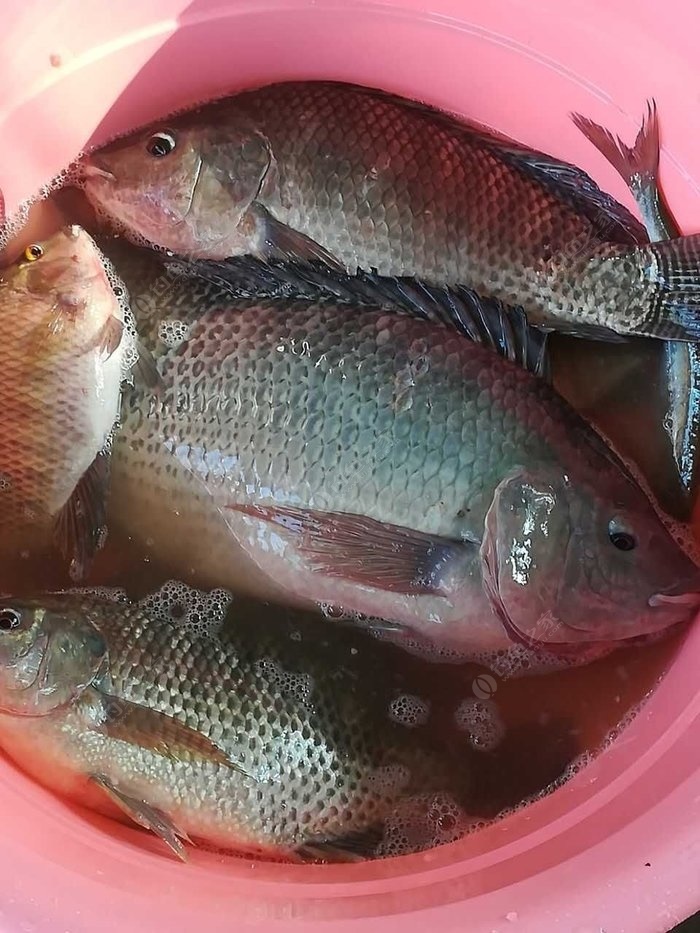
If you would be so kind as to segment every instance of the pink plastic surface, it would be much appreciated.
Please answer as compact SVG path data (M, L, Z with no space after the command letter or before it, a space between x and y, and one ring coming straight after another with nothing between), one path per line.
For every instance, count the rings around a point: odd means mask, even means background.
M662 180L674 212L687 231L700 229L700 181L698 15L694 0L584 0L431 0L390 0L354 3L349 0L128 0L26 0L3 5L0 68L0 180L10 210L76 155L83 146L175 107L228 90L282 79L326 77L380 86L467 114L517 138L578 162L619 198L631 203L617 176L577 133L566 114L577 109L631 139L648 95L657 98L663 131ZM700 626L690 632L668 675L635 722L608 752L555 794L475 836L424 855L355 866L295 867L238 862L195 851L188 865L175 864L146 835L83 816L0 761L0 930L27 933L106 931L270 930L276 933L310 927L312 920L332 920L333 933L442 930L590 933L661 933L700 907Z

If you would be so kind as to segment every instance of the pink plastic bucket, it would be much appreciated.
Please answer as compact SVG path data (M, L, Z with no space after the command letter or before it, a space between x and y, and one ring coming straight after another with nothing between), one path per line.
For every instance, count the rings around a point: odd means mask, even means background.
M102 0L29 0L3 6L0 69L0 180L10 210L70 160L85 145L177 106L227 90L281 79L328 77L379 86L463 112L526 142L579 162L613 193L630 203L618 179L578 134L566 115L575 108L631 138L648 95L658 100L664 140L663 183L677 217L687 230L700 228L700 149L697 144L697 14L692 0L670 0L661 11L653 0L527 0L486 4L472 0L433 0L429 11L422 0L145 0L119 4ZM555 794L476 835L424 855L352 866L296 867L246 863L195 851L188 865L175 864L145 835L80 815L0 761L0 929L8 931L168 931L296 930L318 919L331 920L333 931L444 930L592 933L661 933L700 907L700 626L688 634L666 678L639 716L614 746Z

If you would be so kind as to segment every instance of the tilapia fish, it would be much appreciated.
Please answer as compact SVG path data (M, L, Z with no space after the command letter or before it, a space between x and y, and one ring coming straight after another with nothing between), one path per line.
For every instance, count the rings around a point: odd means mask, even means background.
M656 242L681 237L681 232L658 185L658 170L660 151L659 129L655 104L651 101L635 142L631 148L604 128L579 114L574 115L574 121L584 134L617 170L632 192L649 235ZM686 502L686 517L697 494L698 472L698 441L700 429L700 348L694 344L671 341L665 346L663 355L668 393L668 413L665 421Z
M641 487L607 445L544 381L495 351L442 325L367 307L334 302L230 300L203 311L200 282L141 290L124 262L117 266L132 294L141 332L153 334L156 321L161 342L153 348L162 381L157 396L137 385L123 399L121 432L114 446L110 523L186 574L204 560L216 582L253 592L272 582L283 598L324 603L397 622L443 643L496 651L520 640L531 646L580 655L690 619L700 600L700 572L668 533ZM504 321L497 304L475 300L484 320ZM445 292L423 288L425 304ZM406 302L396 287L395 306Z
M124 308L109 279L100 252L86 231L71 225L45 241L28 245L19 260L0 272L0 308L4 322L4 335L0 347L0 516L5 552L26 538L54 540L76 570L85 569L95 551L103 524L108 468L106 445L119 412L120 386L132 360L134 337L125 327Z
M52 594L31 600L4 599L0 604L0 746L42 784L86 806L113 815L120 812L158 835L183 859L190 840L245 854L298 860L318 857L333 860L373 854L382 838L383 822L400 802L418 807L427 793L438 816L443 810L451 832L436 825L423 844L457 838L468 825L462 803L469 783L465 757L438 748L428 702L421 703L410 677L386 664L387 650L362 634L346 630L327 642L323 624L278 610L267 620L232 609L223 623L226 600L219 595L219 614L195 622L185 613L176 614L161 593L138 605L82 594ZM410 702L420 707L421 716L410 722Z
M694 237L649 246L643 227L577 168L464 124L434 109L369 89L327 82L274 84L165 119L91 154L82 165L85 191L95 209L137 242L149 242L190 257L220 259L244 254L319 259L354 272L358 267L385 275L413 276L435 283L459 284L524 308L530 321L566 332L610 338L613 332L692 340L700 335L700 239Z

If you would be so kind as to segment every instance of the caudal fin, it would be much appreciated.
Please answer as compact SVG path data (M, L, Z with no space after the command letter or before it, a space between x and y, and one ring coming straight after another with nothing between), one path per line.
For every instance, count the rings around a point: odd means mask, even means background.
M650 100L634 145L630 147L608 130L581 114L572 113L571 118L576 126L614 167L632 190L639 183L638 179L656 180L659 160L659 136L657 112L655 102Z
M696 342L700 340L700 233L637 248L644 282L642 288L643 294L648 294L650 301L645 323L639 332L665 339L672 339Z
M618 172L629 188L635 200L650 239L655 241L679 236L679 229L660 191L658 178L660 147L659 125L655 101L650 99L633 147L627 146L621 139L590 119L577 113L571 115L574 124Z

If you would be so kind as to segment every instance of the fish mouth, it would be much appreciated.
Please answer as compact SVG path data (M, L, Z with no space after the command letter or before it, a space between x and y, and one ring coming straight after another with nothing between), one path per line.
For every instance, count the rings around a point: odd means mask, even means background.
M602 650L610 650L612 646L616 647L635 642L639 636L635 636L628 639L587 641L587 640L567 642L563 641L549 641L526 634L506 615L502 615L501 620L507 634L514 643L522 645L530 650L566 658L576 656L580 658L585 654L597 655ZM576 631L570 627L562 623L565 628Z
M590 654L592 660L603 652L609 652L614 649L642 645L654 640L661 636L677 631L689 622L689 618L676 620L660 630L633 635L623 638L571 641L548 641L526 634L506 615L502 613L501 620L506 632L513 642L522 645L532 651L541 652L563 658L575 658L583 659ZM700 592L678 596L665 596L661 594L649 598L649 605L663 605L686 606L700 609ZM563 627L571 632L580 631L574 627L561 622ZM651 601L657 598L661 599L659 603Z
M700 610L700 592L689 592L685 593L677 594L658 593L649 597L648 604L651 608L668 607L676 607L680 609L686 609L690 611L696 611Z
M116 181L116 176L93 161L94 162L86 162L82 167L82 177L87 180L94 179L101 179L111 183Z

